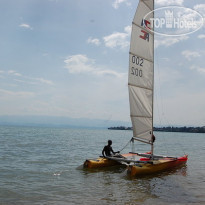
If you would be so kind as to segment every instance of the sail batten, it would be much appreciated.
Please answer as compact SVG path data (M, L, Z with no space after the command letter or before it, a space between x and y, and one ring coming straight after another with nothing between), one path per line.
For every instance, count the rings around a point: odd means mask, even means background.
M130 86L131 86L140 88L150 90L152 91L154 89L149 88L136 85L129 83L127 84Z
M130 109L130 113L133 129L133 137L150 144L151 139L153 131L153 89L154 61L154 52L153 54L154 46L154 34L150 30L151 23L150 18L153 18L153 12L154 4L153 0L140 0L133 20L130 46L129 57L129 66L128 83L129 93Z
M149 10L153 10L147 5L146 1L143 1L143 2L147 7Z
M143 58L143 57L136 54L137 53L129 52L129 54L139 56L137 57ZM144 58L146 60L152 63L153 63L153 61L148 59Z
M145 141L139 138L135 137L133 137L133 139L144 143L151 144L150 141Z
M145 116L135 115L131 115L129 116L133 117L146 118L152 118L152 116Z

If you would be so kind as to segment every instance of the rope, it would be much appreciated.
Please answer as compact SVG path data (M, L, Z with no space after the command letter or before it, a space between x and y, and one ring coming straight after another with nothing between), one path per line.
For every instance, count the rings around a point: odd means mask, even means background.
M158 59L158 53L157 51L155 52L156 58L155 64L156 62L155 71L156 69L158 76L157 74L158 80L157 79L158 84L158 88L156 85L155 88L158 92L155 92L156 102L157 108L156 106L158 113L159 123L162 128L162 124L165 123L167 127L168 126L172 127L171 124L172 124L167 118L165 114L164 105L164 104L161 93L161 82L160 67ZM177 144L184 154L186 154L184 148L180 140ZM169 154L168 152L167 143L164 143L164 147L166 148L167 155ZM166 134L162 134L164 142L166 142L165 136L164 135ZM174 134L173 131L172 133Z
M157 107L159 122L160 126L162 127L162 123L164 123L161 121L164 121L166 125L170 124L165 116L164 112L163 99L162 101L161 90L161 82L159 66L158 56L158 52L155 52L156 58L156 62L155 60L156 64L155 69L156 70L158 75L157 74L158 80L158 90L156 85L155 88L158 92L155 92L156 102L155 100ZM164 146L166 149L167 155L168 153L168 148L166 143L164 143ZM164 142L166 142L164 135L162 135L163 139ZM162 114L162 118L161 116Z
M133 142L133 138L130 139L132 140L129 140L127 144L118 152L120 152L126 148L129 144L129 143Z

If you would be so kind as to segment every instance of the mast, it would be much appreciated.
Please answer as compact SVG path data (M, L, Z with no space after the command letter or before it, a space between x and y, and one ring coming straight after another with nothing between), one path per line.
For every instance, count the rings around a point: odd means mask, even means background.
M154 116L154 72L155 74L154 69L155 71L154 66L154 62L153 65L153 85L152 100L152 116ZM151 155L153 158L154 150L154 145L153 140L152 138L151 149ZM153 33L153 63L154 61L154 55L155 57L154 52L154 32ZM154 129L154 123L153 121L154 117L152 117L152 136L154 133L153 134ZM153 1L153 11L154 9L154 0ZM154 10L153 12L153 19L154 17ZM154 31L154 26L153 26L152 30Z

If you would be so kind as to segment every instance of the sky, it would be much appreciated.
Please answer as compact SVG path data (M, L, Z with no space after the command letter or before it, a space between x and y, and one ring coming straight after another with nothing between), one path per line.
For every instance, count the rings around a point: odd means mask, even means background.
M0 23L1 27L0 38L0 116L14 115L57 116L110 120L130 121L127 80L128 72L128 57L131 26L138 0L15 0L0 0ZM205 126L205 25L199 30L193 34L176 37L171 37L155 35L155 78L154 125L160 125ZM171 5L183 6L196 10L205 18L205 4L203 0L190 1L186 0L156 0L155 8Z

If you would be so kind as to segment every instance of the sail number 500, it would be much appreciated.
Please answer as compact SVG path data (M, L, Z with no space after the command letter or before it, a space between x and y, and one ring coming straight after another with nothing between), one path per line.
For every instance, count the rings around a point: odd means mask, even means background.
M137 76L142 77L142 70L137 68L132 67L131 70L131 74Z

